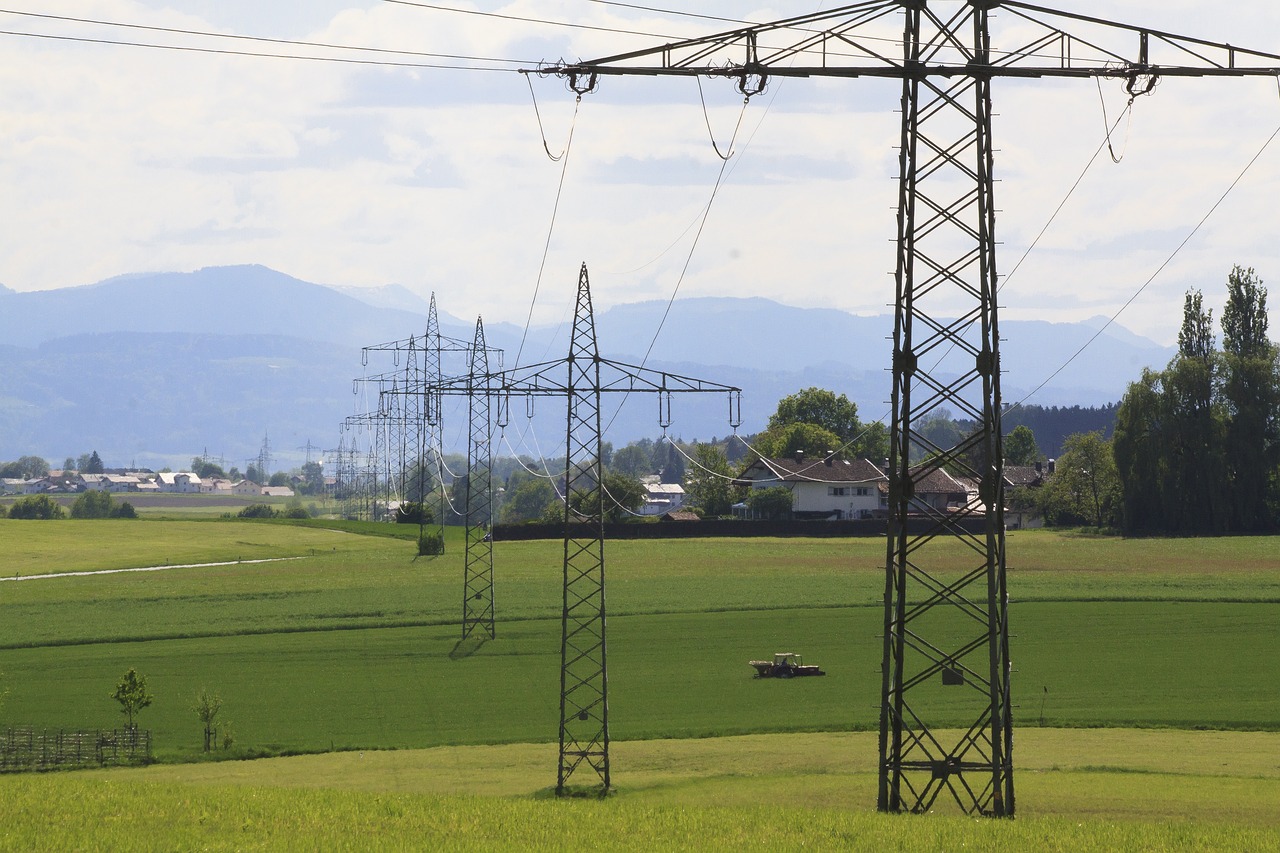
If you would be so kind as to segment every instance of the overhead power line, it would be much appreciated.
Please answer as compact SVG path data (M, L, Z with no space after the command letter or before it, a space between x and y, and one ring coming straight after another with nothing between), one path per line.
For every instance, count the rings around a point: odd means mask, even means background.
M588 0L601 5L651 12L662 14L706 20L745 25L750 25L754 22L744 20L675 10L622 2L615 0Z
M221 39L237 40L279 45L353 51L378 54L512 64L522 63L529 64L526 60L474 56L383 48L277 38L159 26L5 9L0 9L0 13L18 16L155 32Z
M491 12L447 6L439 4L420 2L413 0L383 0L388 3L425 9L497 19L590 31L642 36L646 37L673 40L683 38L675 35L600 26Z
M453 65L441 63L405 62L344 57L275 53L139 42L123 40L4 30L0 30L0 35L55 41L133 47L160 50L218 55L335 63L368 66L449 70L512 72L515 68L488 67L469 65Z

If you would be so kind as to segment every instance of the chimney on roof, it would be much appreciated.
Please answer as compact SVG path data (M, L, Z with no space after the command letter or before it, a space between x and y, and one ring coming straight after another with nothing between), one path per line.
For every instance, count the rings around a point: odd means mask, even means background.
M1036 461L1034 466L1037 474L1038 475L1042 474L1043 463L1040 461Z
M1048 474L1054 474L1056 465L1054 459L1048 459Z
M804 458L805 454L804 450L799 449L794 452L794 459L797 464L801 464L804 462Z
M831 467L833 463L834 451L830 450L827 450L824 462L826 466Z
M883 462L882 469L885 474L888 474L890 469L890 461L889 457L884 457Z

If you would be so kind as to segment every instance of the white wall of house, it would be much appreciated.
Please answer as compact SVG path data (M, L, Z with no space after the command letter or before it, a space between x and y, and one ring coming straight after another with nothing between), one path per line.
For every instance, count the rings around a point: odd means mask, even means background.
M839 510L841 518L858 518L870 513L879 507L879 494L875 483L827 483L800 482L787 484L793 489L793 512L831 513Z

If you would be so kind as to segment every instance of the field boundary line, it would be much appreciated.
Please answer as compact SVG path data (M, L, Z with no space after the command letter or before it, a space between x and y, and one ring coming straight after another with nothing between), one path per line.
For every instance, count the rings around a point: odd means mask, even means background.
M83 577L122 573L163 571L173 569L215 567L234 565L245 565L304 559L300 556L227 561L206 563L164 565L158 566L62 572L8 577L0 577L0 582L8 582L75 577Z

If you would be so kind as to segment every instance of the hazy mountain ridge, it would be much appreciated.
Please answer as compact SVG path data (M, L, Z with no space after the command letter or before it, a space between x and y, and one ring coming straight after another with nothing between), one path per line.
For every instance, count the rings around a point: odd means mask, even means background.
M306 442L336 447L340 422L358 409L352 378L397 369L388 353L376 353L362 366L360 347L423 334L426 314L372 303L415 305L413 292L393 286L362 301L347 289L311 284L257 265L119 277L92 285L32 293L0 292L0 460L35 452L56 463L94 448L112 464L176 464L205 449L235 465L256 454L264 434L269 435L282 466L292 465ZM743 387L743 433L761 429L780 397L812 384L847 393L867 419L887 413L890 316L861 317L834 310L796 308L761 299L707 298L677 300L649 356L648 366ZM1144 366L1164 366L1173 351L1113 325L1030 401L1047 405L1096 405L1116 401ZM1096 333L1097 319L1075 324L1007 320L1002 324L1005 401L1014 403L1059 368ZM604 356L639 364L668 305L654 301L612 307L596 314L598 338ZM724 403L686 401L678 405L671 433L688 439L729 433ZM634 399L618 415L606 437L616 445L660 433L652 400ZM547 326L529 329L522 362L556 358L567 346L567 329ZM524 330L512 323L485 324L488 343L503 348L510 366ZM546 401L539 404L538 432L562 433L563 417ZM442 332L459 340L471 340L474 329L441 310ZM461 372L463 357L454 353L446 363L446 372ZM448 308L448 294L440 293L440 307Z

